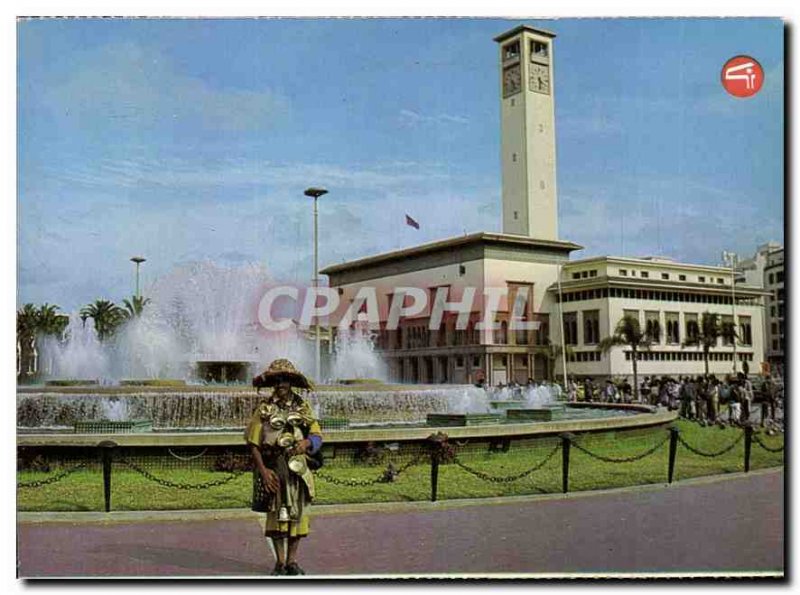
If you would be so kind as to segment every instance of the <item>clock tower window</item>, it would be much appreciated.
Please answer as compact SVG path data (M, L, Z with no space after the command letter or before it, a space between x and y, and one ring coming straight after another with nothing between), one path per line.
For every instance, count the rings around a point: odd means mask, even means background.
M544 42L534 40L531 43L531 60L538 59L548 59L548 44Z

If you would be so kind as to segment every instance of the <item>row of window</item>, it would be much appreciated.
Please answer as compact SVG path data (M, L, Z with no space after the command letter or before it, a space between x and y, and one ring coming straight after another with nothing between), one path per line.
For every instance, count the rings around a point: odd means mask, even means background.
M650 290L627 288L606 287L594 289L566 292L562 293L564 303L597 299L616 298L661 301L728 305L732 304L732 295L725 295L685 292ZM757 305L757 299L737 296L736 303L740 305Z
M582 352L575 352L568 354L567 359L568 362L597 362L601 361L602 357L602 353L598 351L586 351Z
M706 277L707 276L699 275L696 278L697 282L702 283L710 283L725 284L725 279L721 277L708 277L708 281ZM626 277L630 276L633 277L637 277L637 271L635 270L619 269L618 271L620 276ZM650 272L641 270L638 271L638 277L647 279L650 278ZM670 273L664 272L660 272L660 280L669 280L672 278ZM678 274L676 278L680 281L687 281L687 276L684 274Z
M679 344L683 340L696 340L700 332L699 322L701 316L696 313L684 313L684 337L681 336L680 312L665 312L665 343L670 344ZM583 345L597 345L601 339L599 329L599 310L587 310L580 312L583 323ZM657 311L645 311L645 330L654 344L662 343L661 324L661 313ZM563 314L565 343L569 345L579 345L578 328L578 312L568 312ZM741 345L752 345L752 333L751 316L739 316L738 340ZM723 345L732 345L729 329L734 324L732 316L721 316L721 322L726 331L722 333L721 341ZM638 310L623 310L623 315L640 321L640 314Z
M776 283L780 283L784 281L784 271L780 271L776 273L770 273L768 277L768 281L770 285Z
M698 351L697 352L659 351L639 351L637 354L637 361L703 361L703 353ZM709 361L733 361L733 353L729 352L724 353L716 352L709 352ZM738 353L738 361L753 361L753 354L747 353ZM628 362L632 360L632 351L625 351L625 358Z

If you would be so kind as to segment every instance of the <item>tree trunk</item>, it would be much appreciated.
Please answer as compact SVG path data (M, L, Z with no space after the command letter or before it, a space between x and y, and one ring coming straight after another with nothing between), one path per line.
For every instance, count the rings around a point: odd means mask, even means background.
M709 352L708 348L704 348L703 352L704 356L705 372L706 379L709 375Z
M639 399L638 374L638 367L637 363L638 357L637 351L635 347L633 347L632 352L633 375L634 381L634 387L633 385L634 393L634 398L637 403Z

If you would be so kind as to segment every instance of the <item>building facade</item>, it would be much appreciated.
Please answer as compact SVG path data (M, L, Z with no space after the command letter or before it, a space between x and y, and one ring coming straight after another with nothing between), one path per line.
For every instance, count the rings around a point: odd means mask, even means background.
M785 284L784 247L776 242L769 242L758 247L754 255L738 263L736 267L737 275L737 283L742 283L763 288L768 292L764 304L763 328L764 342L764 356L772 372L782 376L784 371L785 351Z
M569 262L563 267L561 293L569 373L578 377L596 376L605 377L630 376L632 372L631 349L620 345L605 353L599 350L600 340L613 334L616 324L626 315L637 319L641 328L653 336L652 344L638 355L638 370L641 375L650 376L703 374L705 363L701 347L686 345L697 333L704 313L716 313L724 324L733 324L739 339L734 343L720 338L710 351L709 372L720 377L747 369L752 372L760 372L763 359L762 305L765 292L757 287L737 283L734 292L732 273L728 268L681 263L663 258L637 258L599 257ZM551 286L555 301L559 299L558 286ZM552 340L560 344L562 338L557 334Z
M763 289L745 283L734 286L732 269L674 262L668 259L599 257L570 261L570 254L582 247L558 238L554 98L554 34L522 25L494 38L499 45L502 188L502 233L476 233L329 266L321 271L340 294L340 302L358 311L365 325L369 316L358 302L361 290L372 287L376 296L378 315L371 324L378 350L386 359L392 381L419 383L472 383L483 380L490 384L552 378L566 372L577 377L610 377L631 375L631 351L619 345L604 354L598 347L625 314L633 316L656 337L639 359L639 369L643 375L695 375L703 373L705 365L700 349L684 346L706 311L720 314L723 323L737 325L741 344L719 344L711 350L710 372L721 375L748 367L753 372L760 371L763 354ZM388 324L393 307L398 287L421 289L429 298L427 308L401 320L398 329ZM430 325L436 299L457 303L470 288L480 297L472 303L466 328L456 328L456 313L445 315L439 324ZM496 288L506 295L495 308L482 297ZM512 329L512 318L529 323L530 329ZM518 295L530 296L521 311L516 309ZM479 328L479 321L489 322L496 328Z

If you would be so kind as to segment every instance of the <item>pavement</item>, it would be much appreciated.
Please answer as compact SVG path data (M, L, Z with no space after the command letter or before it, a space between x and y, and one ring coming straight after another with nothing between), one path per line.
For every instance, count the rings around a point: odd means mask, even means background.
M780 468L655 485L570 494L437 502L391 503L313 507L312 534L301 543L299 560L310 578L356 578L416 576L433 577L474 576L500 578L561 576L568 574L628 576L657 574L782 576L784 567L784 474ZM173 577L266 578L275 561L262 532L263 516L245 510L205 511L81 513L18 513L18 574L20 578L109 577Z

